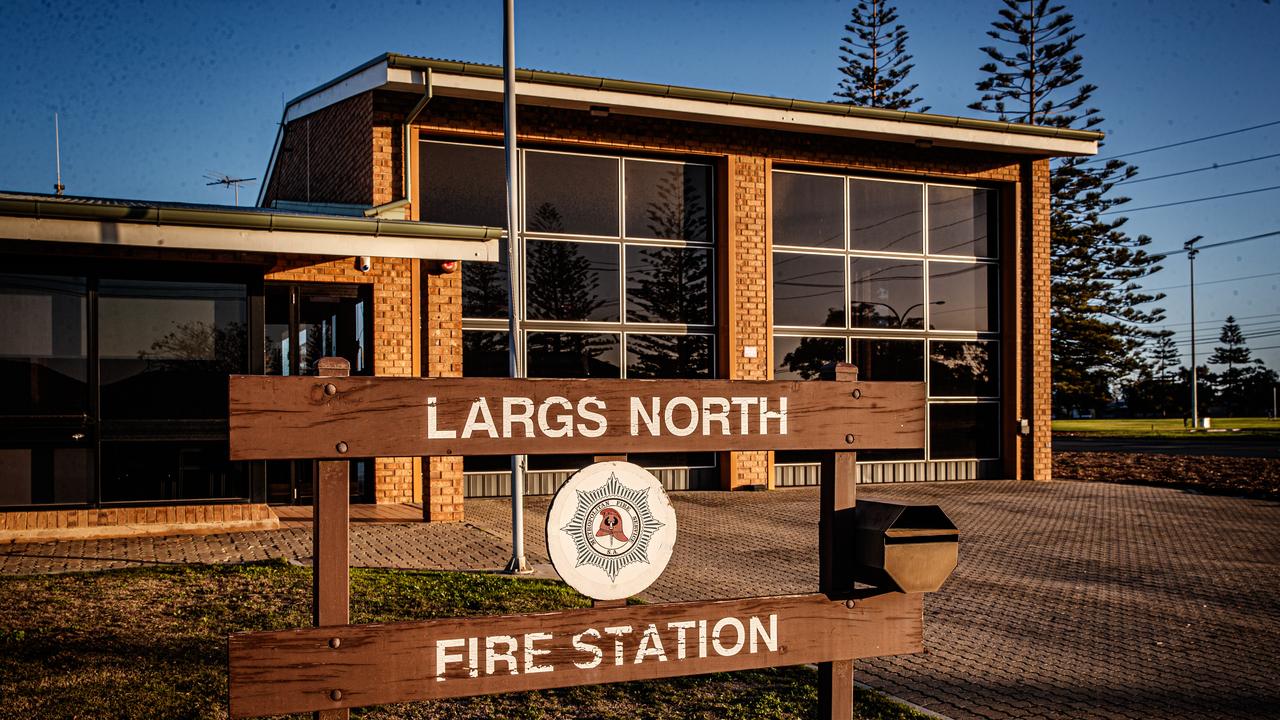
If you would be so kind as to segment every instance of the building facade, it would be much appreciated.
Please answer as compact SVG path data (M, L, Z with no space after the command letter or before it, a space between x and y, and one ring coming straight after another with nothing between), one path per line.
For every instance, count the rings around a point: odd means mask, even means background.
M1049 157L1094 153L1099 134L520 70L518 81L522 227L515 237L523 286L518 347L531 377L810 379L831 359L853 362L864 380L924 380L928 389L928 440L923 452L860 454L862 482L995 478L1050 479L1049 301ZM506 212L500 68L386 54L288 103L259 200L264 211L374 212L419 224L504 227ZM370 271L360 271L351 258L284 253L240 279L199 275L183 297L224 330L243 322L263 345L230 362L240 372L303 373L316 353L346 355L356 372L433 377L506 376L508 299L505 234L496 264L459 255L432 259L372 256ZM509 493L505 458L372 458L360 463L352 498L369 502L422 502L427 520L462 520L465 498ZM816 458L790 453L743 452L635 456L672 488L768 488L816 483ZM307 467L279 464L234 471L260 474L261 502L303 502ZM528 492L549 492L590 457L532 457ZM159 339L139 336L118 350L101 337L83 342L97 353L100 379L130 376L111 367L115 352L136 364ZM86 280L97 294L98 331L108 327L118 292L142 304L148 288L118 287L106 276Z

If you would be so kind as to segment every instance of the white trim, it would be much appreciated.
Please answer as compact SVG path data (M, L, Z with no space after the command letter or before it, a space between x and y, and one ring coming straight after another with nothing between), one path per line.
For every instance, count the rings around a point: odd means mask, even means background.
M498 261L498 240L485 241L362 235L331 232L303 232L283 230L260 230L88 220L8 217L0 217L0 240L53 242L107 246L208 250L238 252L323 255L339 257L371 256L376 257L479 261Z

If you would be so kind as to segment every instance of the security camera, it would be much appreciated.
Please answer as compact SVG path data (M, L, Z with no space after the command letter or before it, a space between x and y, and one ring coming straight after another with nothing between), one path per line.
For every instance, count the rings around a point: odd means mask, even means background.
M355 267L359 272L370 272L372 265L372 258L369 256L361 256L356 258Z

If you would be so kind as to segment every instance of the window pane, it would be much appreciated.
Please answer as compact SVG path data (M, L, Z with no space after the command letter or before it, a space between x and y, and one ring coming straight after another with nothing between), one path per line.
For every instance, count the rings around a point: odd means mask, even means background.
M995 331L998 326L995 279L992 265L931 262L929 267L930 283L930 328L940 330L975 331Z
M998 347L995 342L983 341L932 341L930 347L930 395L935 397L950 396L998 396Z
M366 286L301 287L298 293L298 311L299 323L296 341L299 349L299 374L310 375L316 372L315 362L324 357L342 357L349 361L351 375L372 375L371 332L367 318L369 307L370 287Z
M924 373L923 353L924 345L922 341L908 340L852 339L851 344L852 354L851 363L858 366L858 380L879 381L922 381Z
M851 179L849 184L850 204L850 246L854 249L917 253L922 253L922 185L917 184Z
M845 362L845 339L824 337L797 337L775 336L774 343L774 378L778 380L811 380L819 378L824 367L833 362Z
M421 146L420 192L422 200L421 220L428 222L479 225L507 228L507 219L505 159L502 148L489 146L464 145L425 141Z
M463 330L463 347L462 373L464 377L510 377L509 359L508 332L498 331Z
M850 299L853 327L909 328L918 329L923 327L924 303L923 292L922 261L850 257L851 289Z
M508 248L506 238L499 241L499 262L462 262L462 300L463 318L508 318L508 283L507 260Z
M619 321L619 245L615 244L557 241L529 240L527 244L527 318L537 320L587 321Z
M773 257L774 321L775 325L833 327L844 327L844 256L836 256L775 252Z
M627 334L627 378L645 379L711 378L713 374L712 365L712 353L713 335L655 335Z
M102 416L114 418L197 418L226 417L227 408L227 375L247 372L248 346L246 288L243 284L105 280L100 283L99 338Z
M777 245L797 245L830 248L844 248L844 178L777 172L773 174L772 203L773 242Z
M627 296L627 320L642 322L691 324L708 324L712 323L711 302L711 252L706 249L627 245L626 250Z
M994 215L993 208L994 192L983 189L929 186L928 190L929 206L929 253L987 257L994 257Z
M995 403L965 404L946 403L930 403L930 455L932 459L993 459L999 456L999 405Z
M626 236L636 238L676 239L700 242L711 242L710 213L711 167L704 165L634 160L625 160Z
M621 378L619 337L614 334L532 332L527 335L528 377L559 378Z
M86 284L84 278L9 274L0 274L0 389L0 414L82 414L87 408L86 309Z
M0 506L13 506L51 504L82 504L90 501L93 487L93 456L89 448L61 447L36 445L31 447L0 448Z
M535 152L526 154L526 228L529 232L619 236L618 187L618 159Z
M102 447L102 498L103 502L170 500L189 500L248 497L248 475L245 463L227 461L228 449L225 443L193 442L103 442Z

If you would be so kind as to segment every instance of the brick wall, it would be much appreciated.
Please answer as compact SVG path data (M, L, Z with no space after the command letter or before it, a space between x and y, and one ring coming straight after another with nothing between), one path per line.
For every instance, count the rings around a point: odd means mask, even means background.
M1046 481L1052 480L1052 413L1050 311L1051 295L1050 256L1051 235L1050 226L1050 169L1048 160L1031 162L1028 183L1030 190L1026 212L1029 217L1029 307L1025 308L1029 326L1030 362L1023 370L1024 383L1031 391L1030 407L1031 433L1028 441L1029 451L1023 453L1024 463L1030 466L1027 479Z
M373 95L366 93L348 99L288 123L285 129L274 168L263 197L265 207L277 200L363 204L375 204L375 153L371 153L373 113Z
M424 274L426 314L423 322L424 343L424 368L428 377L462 377L462 349L461 272L442 274L429 270ZM432 457L427 459L426 496L423 501L425 518L430 521L460 521L464 519L462 461L461 457Z

